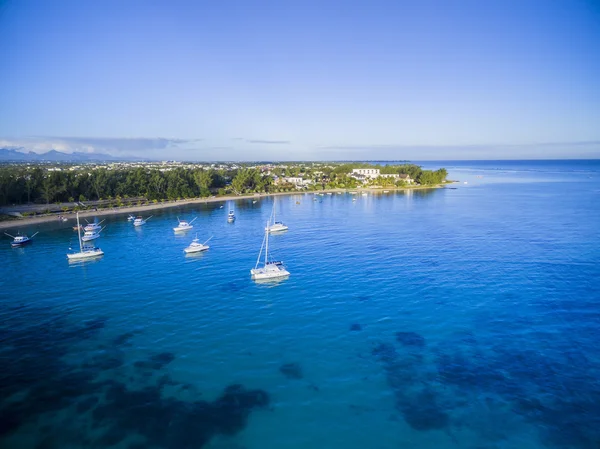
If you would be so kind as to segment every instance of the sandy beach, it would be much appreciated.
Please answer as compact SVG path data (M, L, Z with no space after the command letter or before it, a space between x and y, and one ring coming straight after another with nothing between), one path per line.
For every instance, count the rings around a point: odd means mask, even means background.
M360 192L383 193L384 190L389 191L417 190L426 189L435 189L443 186L418 186L406 188L368 188L346 189L330 189L306 192L305 191L236 195L202 198L187 199L183 200L137 206L125 206L117 208L109 208L103 209L79 211L80 218L105 216L107 215L128 214L140 213L165 208L177 207L192 204L223 202L244 199L256 199L274 196L299 195L314 195L320 193L355 192ZM58 221L57 217L62 214L53 213L49 214L12 220L0 221L0 229L21 228L25 226L34 226L38 224L47 222ZM75 212L68 212L61 215L66 217L75 224ZM19 207L12 207L11 210L16 211Z

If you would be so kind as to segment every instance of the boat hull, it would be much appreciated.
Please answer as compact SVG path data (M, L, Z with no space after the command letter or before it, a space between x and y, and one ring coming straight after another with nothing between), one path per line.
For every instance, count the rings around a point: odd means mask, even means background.
M14 247L20 247L25 246L31 243L33 241L30 239L22 242L11 242L11 246Z
M96 235L92 236L84 236L82 237L82 241L89 241L94 240L100 237L100 235Z
M272 233L283 232L288 230L288 226L282 225L284 226L275 226L267 227L264 229L270 233Z
M172 229L176 232L180 232L187 231L193 228L193 226L187 226L183 227L176 227Z
M97 257L104 255L104 252L99 249L95 251L87 251L76 253L67 254L67 258L70 260L82 260L89 259Z
M203 246L201 247L188 247L184 249L184 251L186 254L202 252L208 250L209 248L209 246Z
M263 268L259 268L250 270L252 280L265 280L283 278L288 276L291 274L286 270L282 268L278 267L275 269Z

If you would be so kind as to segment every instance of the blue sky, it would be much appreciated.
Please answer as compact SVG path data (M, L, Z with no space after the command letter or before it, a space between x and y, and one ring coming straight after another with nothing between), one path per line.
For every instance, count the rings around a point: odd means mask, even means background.
M600 157L600 2L593 0L511 0L231 1L0 1L0 146L41 152L47 150L101 152L149 157L205 160L308 159L482 159Z

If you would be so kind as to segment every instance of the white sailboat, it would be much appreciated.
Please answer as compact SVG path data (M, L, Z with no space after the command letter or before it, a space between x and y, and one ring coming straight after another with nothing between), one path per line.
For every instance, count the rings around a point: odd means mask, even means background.
M186 254L199 252L208 250L209 246L205 244L212 239L212 236L206 241L203 243L199 243L199 240L196 234L196 238L194 238L192 242L189 246L184 249L184 251Z
M140 216L137 216L133 222L133 224L136 228L137 227L144 225L152 216L148 217L149 218L144 219Z
M252 280L268 280L282 278L290 275L281 261L269 261L268 254L268 244L269 232L265 229L265 236L256 263L255 268L250 270ZM265 254L263 265L259 268L260 260L263 249ZM267 228L269 224L267 221Z
M84 246L82 242L81 232L81 228L79 226L79 218L77 212L77 224L79 228L78 231L79 246L80 250L79 252L69 253L67 255L68 260L82 260L101 256L105 253L101 249L91 246Z
M193 227L192 223L197 219L197 217L192 220L189 222L185 220L180 220L178 216L178 221L179 223L177 227L176 227L172 229L176 232L185 231L192 229Z
M275 220L275 203L274 201L272 213L269 221L266 227L265 226L265 231L272 233L280 232L289 230L288 229L288 225L287 227L283 222Z

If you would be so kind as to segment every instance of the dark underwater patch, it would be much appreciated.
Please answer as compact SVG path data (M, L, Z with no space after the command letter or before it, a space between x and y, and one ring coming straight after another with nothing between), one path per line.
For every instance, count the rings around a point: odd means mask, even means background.
M129 346L130 344L130 340L137 334L134 332L126 332L116 337L112 340L112 344L116 346Z
M175 355L170 352L164 352L162 353L151 355L147 360L137 361L133 364L137 368L143 369L160 370L170 363L175 359Z
M418 370L423 363L421 357L416 357L412 354L399 353L391 343L380 342L373 348L372 353L381 363L385 371L387 382L394 394L396 410L400 412L406 422L415 430L426 431L447 428L450 423L449 415L439 404L438 397L432 388L427 385L428 379ZM414 341L414 336L410 335L410 341Z
M179 385L166 375L154 377L154 370L163 368L175 359L174 353L164 352L152 355L145 361L152 369L148 378L146 372L127 374L132 381L144 384L146 388L130 389L110 374L112 370L122 376L124 356L120 348L108 347L90 354L82 353L75 363L66 363L77 343L97 336L105 328L106 318L100 318L73 325L61 314L60 318L53 317L51 309L33 309L26 306L19 310L19 314L8 322L0 324L0 337L2 341L2 359L12 361L2 365L0 376L0 447L4 447L4 439L24 426L33 424L47 414L69 409L73 414L70 420L64 420L57 424L47 423L37 431L39 438L34 444L37 449L61 449L65 447L111 447L122 443L130 434L144 440L137 447L161 449L177 449L200 448L218 434L234 434L243 429L252 410L269 405L269 395L261 390L248 390L238 384L227 388L215 402L199 401L201 394L190 387L187 395L193 399L185 401L165 396L164 385ZM102 432L91 440L87 421L90 417L92 427ZM111 343L125 344L132 336L128 332ZM112 379L99 381L98 375L107 369Z
M226 388L220 397L213 402L202 401L186 402L172 398L162 399L159 387L150 387L140 390L128 390L123 384L115 384L107 392L107 404L98 407L94 413L94 418L100 426L109 426L106 437L116 441L128 433L135 433L144 437L148 446L170 449L200 448L206 444L217 434L234 435L246 426L249 414L253 409L268 407L270 400L268 394L261 390L248 390L240 385L232 385Z
M78 413L84 413L90 410L95 406L98 404L98 397L92 396L94 397L90 397L83 400L78 403L76 409Z
M303 379L303 372L301 366L297 363L287 363L280 366L279 370L286 378L291 379Z
M360 331L362 330L362 326L358 323L353 323L350 327L350 331Z
M396 332L396 341L400 343L404 346L421 348L425 347L426 343L425 338L419 334L412 332Z

